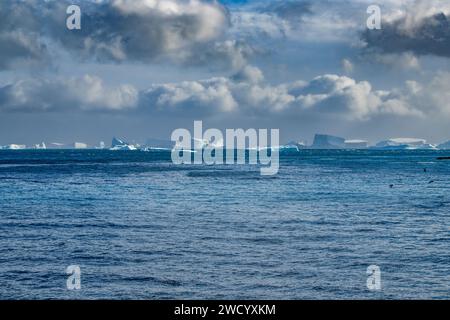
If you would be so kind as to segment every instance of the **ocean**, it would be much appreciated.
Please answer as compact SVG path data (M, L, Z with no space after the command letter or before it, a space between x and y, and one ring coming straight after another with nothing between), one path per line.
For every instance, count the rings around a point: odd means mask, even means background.
M438 156L448 156L449 152L439 151L305 150L298 153L281 156L279 175L263 177L256 165L173 165L168 152L110 151L102 150L0 151L0 299L450 299L450 161L437 161ZM80 266L81 290L68 290L66 268L70 265ZM367 268L370 264L380 267L381 290L369 290Z

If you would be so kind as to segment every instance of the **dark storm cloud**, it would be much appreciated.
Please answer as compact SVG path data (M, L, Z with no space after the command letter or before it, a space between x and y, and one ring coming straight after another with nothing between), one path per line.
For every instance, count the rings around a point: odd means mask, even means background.
M394 53L411 52L420 55L433 55L437 56L450 57L450 17L441 12L437 14L423 18L418 24L410 26L406 23L405 18L399 19L392 22L383 22L381 30L368 30L364 32L362 38L367 44L367 49L375 49L385 53Z

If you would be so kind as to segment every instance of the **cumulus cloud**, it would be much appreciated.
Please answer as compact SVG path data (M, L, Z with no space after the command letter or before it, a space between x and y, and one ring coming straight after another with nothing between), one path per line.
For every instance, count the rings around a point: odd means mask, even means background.
M322 75L308 82L300 81L275 85L271 85L264 81L264 77L261 71L254 67L248 66L231 78L215 78L207 80L186 82L171 84L154 85L143 93L145 103L143 108L150 108L154 106L161 111L168 110L188 113L200 110L209 114L220 112L239 112L256 115L267 114L290 115L319 114L333 114L344 118L364 120L374 116L385 114L421 116L422 112L414 107L404 96L404 92L390 92L374 90L368 81L357 81L346 76L330 75Z
M87 75L81 78L57 79L52 80L35 78L20 81L4 86L0 88L0 110L11 112L23 111L28 112L59 111L68 111L81 110L85 111L100 110L121 110L130 109L136 106L138 99L138 92L132 85L123 85L116 87L107 87L102 80L95 76Z
M122 112L133 110L149 114L169 114L175 117L206 117L229 114L262 117L266 117L271 115L289 118L306 115L331 115L337 119L363 121L382 115L421 117L427 115L450 116L450 97L444 92L450 92L450 73L441 73L426 85L413 81L407 81L404 86L389 91L377 90L367 81L358 81L349 77L329 74L319 76L309 81L294 81L274 85L267 82L261 70L252 66L246 66L232 77L219 77L203 80L172 83L154 84L144 90L138 90L130 85L108 86L98 77L89 75L79 78L45 80L34 78L13 83L0 87L0 110L8 112L83 111L91 111L100 110L114 112Z
M142 102L148 110L155 109L161 112L172 112L180 114L196 115L198 114L207 115L219 112L227 112L235 110L238 106L231 92L226 78L215 78L210 80L198 81L188 81L176 84L170 84L154 85L144 93Z
M417 0L407 5L404 10L397 10L390 12L383 16L382 30L366 30L361 36L366 43L368 49L373 49L378 50L384 53L396 53L411 52L418 55L433 55L446 57L450 57L450 3L445 1L431 0Z
M450 116L450 73L446 72L439 72L430 82L424 85L414 81L408 81L403 95L411 105L415 105L423 110L423 112L433 115L438 115L446 117Z

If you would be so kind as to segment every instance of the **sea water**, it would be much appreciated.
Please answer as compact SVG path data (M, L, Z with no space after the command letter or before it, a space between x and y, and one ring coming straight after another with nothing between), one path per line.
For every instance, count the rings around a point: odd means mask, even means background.
M438 156L449 156L445 151L305 151L281 156L279 174L263 178L255 165L176 165L171 162L169 152L111 151L102 150L64 151L37 150L33 151L0 151L0 299L352 299L383 299L450 298L450 161L437 161ZM71 265L80 266L81 290L68 290L66 268ZM369 290L366 284L370 264L381 269L381 290Z

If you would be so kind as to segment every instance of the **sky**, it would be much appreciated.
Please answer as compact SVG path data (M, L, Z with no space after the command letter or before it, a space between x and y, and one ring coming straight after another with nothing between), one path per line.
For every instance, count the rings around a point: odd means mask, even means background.
M0 5L0 145L14 143L21 144L85 142L94 145L116 136L131 142L144 143L148 138L170 139L171 132L178 128L193 129L193 120L203 120L203 128L279 128L282 141L312 141L314 133L326 133L352 139L365 139L372 143L389 138L402 137L426 138L431 144L450 140L450 0L315 0L261 1L160 0L1 0ZM68 5L77 4L81 10L81 29L69 30L66 25ZM367 8L374 3L381 8L381 29L367 29Z

